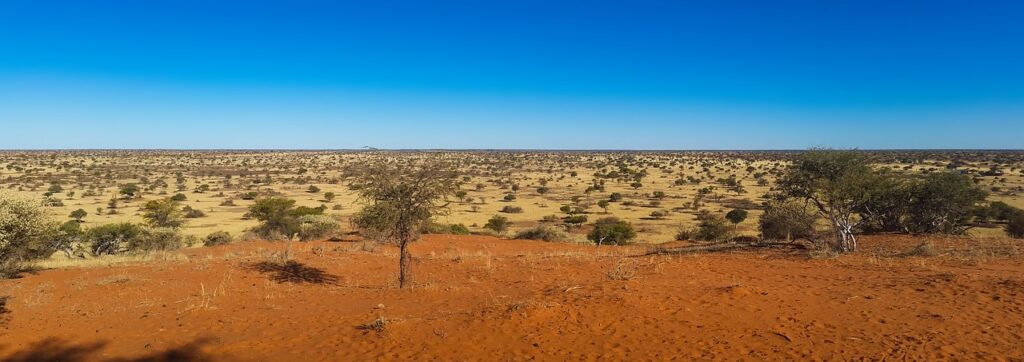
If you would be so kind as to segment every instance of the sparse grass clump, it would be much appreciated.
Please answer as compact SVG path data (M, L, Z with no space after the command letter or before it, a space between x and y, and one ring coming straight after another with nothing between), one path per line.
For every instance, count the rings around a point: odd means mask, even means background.
M939 252L933 244L927 241L926 241L916 246L916 247L906 254L906 256L931 257L939 255Z
M621 258L616 263L608 272L607 275L611 280L620 280L624 281L633 279L636 277L639 268L635 260L625 258Z
M379 334L387 333L387 326L391 323L387 319L381 316L376 319L368 323L357 326L357 329L375 332Z

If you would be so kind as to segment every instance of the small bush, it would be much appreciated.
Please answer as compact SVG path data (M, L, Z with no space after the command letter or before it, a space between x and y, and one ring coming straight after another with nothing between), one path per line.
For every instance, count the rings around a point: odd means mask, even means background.
M203 240L203 245L208 247L213 246L229 244L233 242L233 239L230 233L223 231L216 231L206 236Z
M204 212L198 209L194 209L188 206L187 206L182 210L185 212L184 215L185 218L199 218L207 216Z
M1005 228L1006 231L1009 236L1015 238L1024 238L1024 212L1017 212L1008 218L1008 222Z
M188 244L186 237L175 229L171 228L153 228L144 230L136 237L128 239L126 246L127 251L133 253L146 253L156 251L166 251L179 249Z
M759 220L759 228L762 238L768 240L791 240L811 238L815 232L814 226L817 219L815 214L801 203L792 201L787 202L783 201L775 201L768 204L764 212Z
M696 238L703 241L713 241L718 242L727 240L731 235L732 233L727 221L723 218L717 215L713 215L702 220L698 226Z
M589 218L585 215L571 215L563 218L563 222L568 225L574 227L581 227Z
M523 211L522 207L508 205L503 207L500 211L500 212L507 213L522 213Z
M470 230L463 224L444 224L431 221L431 222L424 224L421 229L421 233L428 234L441 234L464 235L471 234Z
M624 245L630 242L636 235L631 224L615 217L606 217L597 220L594 225L594 229L587 235L588 239L600 245Z
M697 233L697 228L681 226L677 230L675 236L675 240L682 241L695 240Z
M730 222L734 224L738 224L742 222L747 218L748 212L743 209L733 209L726 214L725 218Z
M298 236L301 241L307 241L326 238L334 235L340 231L341 227L339 222L332 217L324 215L305 215L298 218L299 226Z
M471 233L470 231L465 225L461 224L450 224L449 227L449 232L450 234L459 235L468 235Z
M144 232L143 228L135 224L129 223L117 223L103 225L91 228L86 233L86 239L90 245L90 250L92 254L96 256L117 254L129 250L128 245L142 243L138 239L142 238Z
M517 233L514 238L516 239L529 240L541 240L551 242L559 242L568 240L568 235L564 232L555 228L555 227L541 225L536 227L523 230Z
M0 277L9 277L19 272L22 263L41 253L32 252L46 246L47 240L55 225L49 218L40 201L7 193L0 193Z
M484 228L492 230L498 233L504 233L512 223L505 216L496 215L491 218L488 221L484 226Z

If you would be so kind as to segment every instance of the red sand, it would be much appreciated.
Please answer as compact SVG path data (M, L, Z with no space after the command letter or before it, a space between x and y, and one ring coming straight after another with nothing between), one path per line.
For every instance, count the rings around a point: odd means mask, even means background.
M944 257L876 258L869 252L832 259L810 260L800 250L782 249L696 255L612 256L618 249L470 236L427 236L413 247L416 287L406 291L395 288L397 261L394 247L365 253L354 243L295 243L295 268L267 262L271 251L283 249L284 243L248 243L183 251L190 259L98 268L50 270L0 282L0 296L9 296L0 313L0 360L312 360L412 359L517 360L816 359L954 359L1019 360L1024 356L1024 266L1018 259L1000 259L971 264ZM886 244L909 248L919 239L876 237L864 241L866 250ZM614 281L608 273L621 263L627 274L637 267L634 278ZM387 320L382 332L361 327L379 317ZM643 255L643 247L624 249L625 255Z

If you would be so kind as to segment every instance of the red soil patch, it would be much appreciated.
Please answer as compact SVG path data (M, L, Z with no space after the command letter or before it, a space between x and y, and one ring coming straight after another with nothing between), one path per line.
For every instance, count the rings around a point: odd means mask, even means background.
M909 238L875 237L863 241L869 251L833 259L808 260L803 251L786 248L693 255L664 254L624 258L618 255L643 255L646 248L595 247L470 236L428 236L413 247L416 288L401 291L395 287L397 260L393 247L367 252L352 243L295 243L294 263L278 264L268 255L285 244L249 243L185 251L189 259L100 268L52 270L0 282L0 297L9 296L0 306L0 360L304 360L421 359L491 360L754 359L1019 359L1024 357L1024 265L1015 257L968 263L949 257L879 257L881 246L908 250L921 241Z

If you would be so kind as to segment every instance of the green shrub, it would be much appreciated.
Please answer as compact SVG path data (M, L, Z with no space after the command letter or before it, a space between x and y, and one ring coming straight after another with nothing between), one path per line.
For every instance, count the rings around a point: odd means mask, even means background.
M198 209L194 209L189 206L187 206L183 209L184 213L184 217L187 218L199 218L207 216L204 212Z
M943 172L926 175L911 191L913 196L909 206L909 212L906 219L907 230L914 233L928 233L963 234L969 227L973 210L977 204L985 200L987 194L965 175L949 172Z
M182 223L182 212L179 207L179 202L169 198L163 198L165 199L151 200L145 203L143 207L143 217L149 225L160 228L168 227L175 228L179 227Z
M805 239L814 236L815 230L814 226L818 216L801 202L797 201L771 201L758 221L762 239L769 240L788 240Z
M20 271L22 263L45 253L40 251L48 247L47 240L55 227L55 223L51 221L39 200L14 195L4 192L0 194L0 277L11 277Z
M721 217L716 215L711 215L711 216L703 218L699 224L697 230L696 239L704 241L712 241L719 242L724 241L731 237L732 230L728 225L728 221Z
M523 209L520 207L516 206L506 205L500 211L500 212L507 213L522 213Z
M504 233L512 223L505 216L496 215L491 218L488 221L484 226L484 228L492 230L498 233Z
M1009 236L1015 238L1024 238L1024 212L1019 211L1008 217L1008 222L1005 228L1006 231Z
M739 209L733 209L726 214L725 217L728 221L734 224L738 224L742 222L747 218L748 214L747 210Z
M252 229L259 237L268 240L285 240L289 239L298 232L299 227L297 217L294 210L295 201L290 199L279 197L268 197L257 200L249 209L249 214L262 223L260 225ZM308 214L304 212L301 214Z
M113 255L129 250L128 245L132 243L139 243L138 239L142 238L144 232L143 228L135 224L129 223L115 223L98 226L89 229L86 233L86 238L90 246L90 250L93 256L106 255Z
M636 236L636 232L633 230L632 225L627 222L614 217L606 217L597 220L594 225L594 229L587 235L588 239L600 245L624 245L630 242Z
M450 224L449 227L449 232L450 234L459 235L468 235L472 233L470 231L465 225L461 224Z
M588 219L587 215L570 215L563 218L564 223L570 226L577 227L581 227Z
M146 253L156 251L164 251L180 249L190 243L187 237L173 228L152 228L143 230L137 237L127 239L126 248L127 252L134 253Z
M514 238L516 239L529 240L541 240L551 242L559 242L568 240L568 235L564 232L554 227L543 225L523 230L517 233Z
M697 233L696 228L682 226L677 229L675 236L675 240L682 241L695 240Z
M230 233L223 231L216 231L206 236L203 240L203 244L208 247L212 246L228 244L232 243L233 239Z
M300 241L307 241L327 238L337 234L341 228L340 223L332 217L324 215L306 215L298 218L299 225L298 234Z

